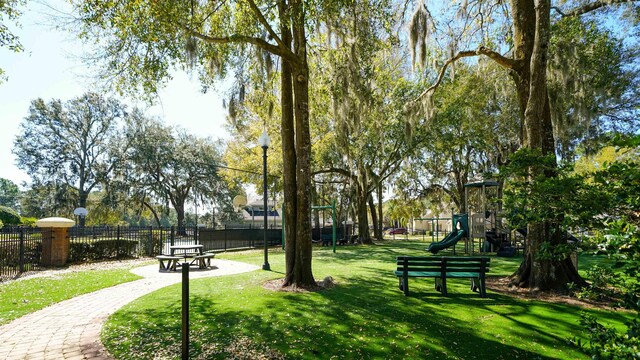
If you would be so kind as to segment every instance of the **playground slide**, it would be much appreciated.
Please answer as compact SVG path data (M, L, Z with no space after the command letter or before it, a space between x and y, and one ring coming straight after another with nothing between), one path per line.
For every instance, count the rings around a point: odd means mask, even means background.
M447 248L454 245L462 238L466 236L466 232L463 230L459 230L456 232L452 232L447 235L444 239L438 242L431 243L427 250L435 254L439 251Z

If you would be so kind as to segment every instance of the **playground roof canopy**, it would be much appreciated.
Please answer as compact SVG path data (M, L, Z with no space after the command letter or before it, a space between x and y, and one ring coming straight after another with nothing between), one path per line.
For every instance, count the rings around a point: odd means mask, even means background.
M486 187L497 186L499 185L497 181L493 180L484 180L484 181L469 183L465 184L464 187L474 187L472 188Z

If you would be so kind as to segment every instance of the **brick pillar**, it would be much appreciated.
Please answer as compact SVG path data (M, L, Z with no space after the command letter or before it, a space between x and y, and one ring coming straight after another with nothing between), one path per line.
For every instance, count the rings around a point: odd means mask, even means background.
M42 239L42 254L41 263L45 266L64 266L69 258L70 241L68 228L74 225L74 221L63 218L46 218L37 221L36 224L39 227L44 227L51 228L50 237Z

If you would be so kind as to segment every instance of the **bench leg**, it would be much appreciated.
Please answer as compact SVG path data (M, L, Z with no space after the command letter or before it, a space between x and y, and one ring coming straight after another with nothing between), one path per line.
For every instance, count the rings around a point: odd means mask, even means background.
M441 278L437 277L435 279L435 290L439 292L442 292L442 287Z
M471 283L470 290L474 292L479 292L479 286L478 279L472 278L471 279Z
M408 278L409 277L405 277L407 276L403 277L403 282L402 284L404 295L407 296L409 295Z
M442 278L442 294L445 296L449 295L448 294L447 289L447 285L446 276Z
M480 294L481 298L486 298L486 289L485 278L480 278Z

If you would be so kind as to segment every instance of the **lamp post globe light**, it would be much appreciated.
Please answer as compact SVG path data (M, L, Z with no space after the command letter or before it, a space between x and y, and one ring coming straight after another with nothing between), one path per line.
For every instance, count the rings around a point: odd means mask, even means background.
M267 150L270 144L270 139L265 129L261 135L258 140L259 145L263 148L263 186L264 224L263 232L264 242L264 263L262 267L263 270L270 270L270 266L268 262L268 255L267 232L268 221L267 186Z

